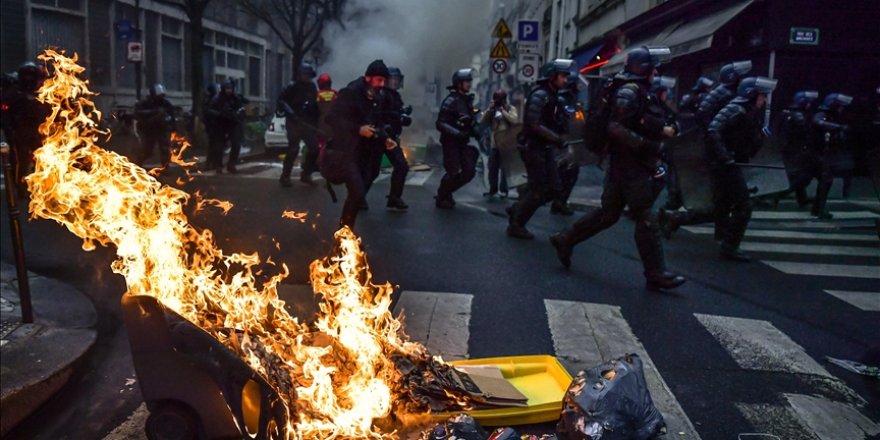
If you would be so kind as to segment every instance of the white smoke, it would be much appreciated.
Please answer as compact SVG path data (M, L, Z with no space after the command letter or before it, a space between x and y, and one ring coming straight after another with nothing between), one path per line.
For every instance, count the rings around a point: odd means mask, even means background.
M490 2L469 0L351 0L346 7L345 28L333 24L324 34L326 45L330 50L329 59L319 65L319 72L329 72L334 79L334 86L340 88L363 74L369 63L375 59L382 59L388 67L399 67L405 76L404 88L401 92L404 101L415 106L425 105L425 84L439 80L441 89L450 82L452 73L459 68L471 66L473 57L491 45L489 23Z

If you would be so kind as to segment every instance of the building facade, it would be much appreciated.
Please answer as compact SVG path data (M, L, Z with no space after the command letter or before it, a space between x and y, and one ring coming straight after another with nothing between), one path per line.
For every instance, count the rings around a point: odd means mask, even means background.
M162 83L168 91L167 96L173 104L188 109L192 102L190 35L187 17L179 9L148 0L3 0L0 12L0 72L12 71L25 61L32 60L46 48L53 47L77 54L95 91L101 94L95 102L103 109L131 108L136 100L136 64L128 61L130 41L142 42L142 94L151 84ZM206 10L204 24L205 36L201 54L205 84L231 79L237 83L237 91L255 103L264 104L272 101L291 77L290 56L266 24L236 10L234 2L216 0Z

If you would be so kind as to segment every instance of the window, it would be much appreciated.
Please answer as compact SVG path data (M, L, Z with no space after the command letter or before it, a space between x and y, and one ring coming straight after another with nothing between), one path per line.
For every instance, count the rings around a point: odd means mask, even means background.
M64 49L69 57L76 52L81 60L87 59L85 51L85 25L83 17L58 11L34 8L32 12L32 40L34 44L35 55L50 47Z
M248 96L261 96L261 59L257 57L251 56L249 58L248 83Z
M162 35L161 41L162 71L162 81L168 90L183 90L182 46L182 40Z
M229 52L231 53L227 53L227 67L232 69L243 70L245 69L245 56L241 55Z
M226 65L226 52L222 50L216 50L215 53L215 66L218 67L225 67Z
M83 0L32 0L32 4L39 5L74 11L83 12Z

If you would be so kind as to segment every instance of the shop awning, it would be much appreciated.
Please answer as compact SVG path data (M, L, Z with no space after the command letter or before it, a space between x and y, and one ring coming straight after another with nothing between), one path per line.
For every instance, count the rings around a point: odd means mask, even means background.
M632 49L643 46L666 46L670 48L673 58L706 49L711 47L714 34L723 26L739 14L754 1L746 0L692 21L679 21L669 26L659 33L655 35L631 44L627 48L610 59L608 64L602 67L602 74L616 73L621 70L627 54Z
M602 41L584 49L579 51L572 54L572 58L575 62L578 69L580 69L591 64L595 63L595 56L603 49L604 45L604 41Z

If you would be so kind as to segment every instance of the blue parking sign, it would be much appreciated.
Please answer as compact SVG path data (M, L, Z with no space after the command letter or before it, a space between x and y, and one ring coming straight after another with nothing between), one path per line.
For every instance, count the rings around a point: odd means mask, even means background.
M517 41L522 42L538 42L540 38L540 22L537 20L519 20L517 24Z

